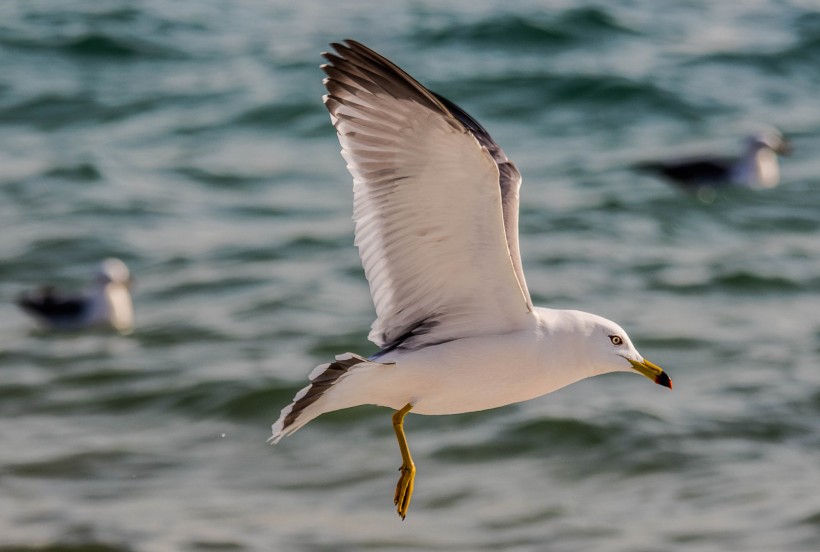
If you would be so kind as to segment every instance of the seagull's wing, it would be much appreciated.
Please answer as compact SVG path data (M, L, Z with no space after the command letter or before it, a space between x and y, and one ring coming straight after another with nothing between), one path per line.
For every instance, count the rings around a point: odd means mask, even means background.
M36 293L24 293L18 297L17 304L23 310L33 315L49 319L71 319L83 315L88 307L88 303L85 297L70 295L62 295L56 292L51 288L44 288Z
M682 185L696 185L700 183L727 182L731 179L733 166L737 159L719 158L703 159L697 158L686 158L677 160L645 163L638 166L639 169L659 174Z
M355 243L358 247L377 313L369 338L382 348L413 348L463 337L513 331L531 323L532 306L520 266L517 231L519 173L481 126L455 105L432 93L391 62L362 45L351 40L333 46L337 53L323 54L330 63L323 66L328 94L324 99L342 146L342 152L354 182Z
M521 262L518 235L519 207L519 193L522 181L521 175L517 168L498 145L493 140L487 131L474 119L458 106L445 98L433 92L434 96L472 133L482 146L486 148L492 156L498 167L504 224L508 248L517 278L530 308L532 304L526 283Z

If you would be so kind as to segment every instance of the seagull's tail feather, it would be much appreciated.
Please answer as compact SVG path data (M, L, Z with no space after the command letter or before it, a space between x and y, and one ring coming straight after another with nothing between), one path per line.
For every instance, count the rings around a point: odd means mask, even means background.
M309 422L323 413L359 405L365 403L347 393L332 392L339 389L338 384L354 372L360 374L367 370L388 365L384 363L374 362L353 353L338 354L334 362L316 366L309 376L311 383L296 394L292 402L281 410L280 417L272 426L272 435L269 439L270 443L275 444L284 437L293 433Z

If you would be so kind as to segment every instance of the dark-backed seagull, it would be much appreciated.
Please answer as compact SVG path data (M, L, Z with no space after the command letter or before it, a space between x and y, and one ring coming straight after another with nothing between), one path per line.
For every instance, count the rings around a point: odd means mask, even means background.
M700 188L711 187L771 188L779 185L780 177L778 154L787 155L791 152L791 145L777 129L770 128L751 135L747 137L743 154L737 158L721 158L706 156L664 161L652 161L639 164L639 169L664 177L685 190L696 191Z
M338 134L347 167L353 178L355 237L377 315L368 338L381 348L368 358L349 352L315 368L309 376L310 384L298 392L273 425L271 441L275 443L323 413L370 403L395 409L392 421L403 460L393 502L403 520L410 505L416 471L402 426L407 412L431 415L455 414L494 408L538 397L590 376L616 371L635 372L671 389L671 381L663 369L643 358L620 325L591 313L533 307L524 277L518 246L518 209L521 178L518 170L480 124L455 104L432 92L387 59L351 39L333 46L337 53L326 53L324 101Z
M130 280L129 270L121 260L114 258L108 258L101 263L95 273L93 285L87 292L80 294L65 294L48 287L36 291L21 294L17 301L20 308L35 318L40 325L49 329L80 329L98 327L109 327L122 332L132 330L134 320L134 313L131 295L129 290Z

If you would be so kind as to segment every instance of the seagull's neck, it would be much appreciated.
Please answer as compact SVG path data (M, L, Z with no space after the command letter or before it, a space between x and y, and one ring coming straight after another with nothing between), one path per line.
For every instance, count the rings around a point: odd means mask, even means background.
M119 283L109 283L95 288L91 299L92 303L91 323L96 324L108 323L116 329L121 331L130 329L133 325L134 314L131 296L127 286Z
M588 357L583 348L584 342L576 337L584 334L586 325L584 321L587 317L594 316L578 311L549 309L535 307L535 313L539 320L540 347L543 352L541 356L544 365L548 371L548 376L558 388L602 373L594 363L587 361Z
M733 180L739 184L750 187L759 187L768 188L776 186L779 182L779 165L776 153L767 147L754 146L750 146L743 157L733 171Z

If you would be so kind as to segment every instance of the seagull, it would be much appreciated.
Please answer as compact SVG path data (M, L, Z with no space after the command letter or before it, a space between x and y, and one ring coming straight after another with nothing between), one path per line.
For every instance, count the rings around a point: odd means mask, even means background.
M518 223L520 173L485 129L459 106L429 90L389 60L354 40L331 44L336 53L324 53L327 95L323 97L353 180L355 238L377 315L368 337L380 350L369 357L347 352L315 368L309 375L310 384L299 391L272 426L271 443L277 443L323 413L371 403L393 409L392 423L403 460L393 500L399 517L406 518L417 474L403 427L406 414L445 415L485 410L536 398L588 377L616 371L636 372L669 389L672 381L660 367L642 357L621 326L594 313L534 307L527 288L519 254Z
M129 270L121 260L114 258L108 258L101 262L94 275L94 283L90 290L83 294L63 294L48 286L35 292L22 293L17 301L18 306L33 317L43 328L74 330L99 327L109 327L121 332L127 332L133 328L134 317L132 300L129 288L131 280Z
M641 163L639 169L662 176L683 189L693 191L703 188L732 187L745 188L771 188L779 185L780 177L778 154L787 155L791 153L791 145L777 129L770 128L754 133L746 138L743 154L738 158L695 157L683 159Z

